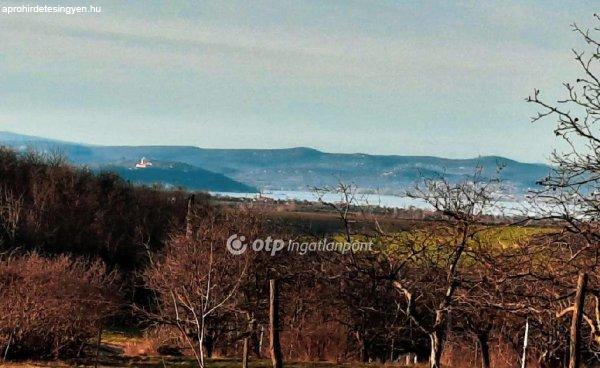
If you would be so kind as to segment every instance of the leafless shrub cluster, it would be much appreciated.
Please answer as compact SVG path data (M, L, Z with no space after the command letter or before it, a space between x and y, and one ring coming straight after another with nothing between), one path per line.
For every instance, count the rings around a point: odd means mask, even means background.
M175 235L169 241L163 255L153 261L144 276L145 284L156 296L156 311L141 310L154 324L170 326L178 330L180 339L193 354L200 366L204 368L206 356L212 356L217 340L239 339L238 319L240 312L237 301L241 288L248 278L249 262L251 254L236 256L228 252L225 246L227 239L233 234L243 234L250 239L257 234L260 225L250 213L235 213L211 209L193 214L192 229L187 234Z
M0 348L3 358L30 358L67 357L79 354L91 338L97 335L100 328L118 308L118 301L116 297L116 273L108 272L102 262L87 262L63 256L47 259L34 253L19 257L0 260Z

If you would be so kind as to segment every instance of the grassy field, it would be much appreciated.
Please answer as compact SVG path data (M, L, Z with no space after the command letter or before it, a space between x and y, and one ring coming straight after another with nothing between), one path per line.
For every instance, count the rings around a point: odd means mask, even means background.
M184 356L161 356L146 352L144 348L148 346L148 341L135 333L108 332L103 334L101 347L97 367L108 368L122 368L129 367L152 368L178 367L185 368L198 366L192 358ZM96 367L96 358L88 356L84 359L68 361L44 361L0 362L0 367L13 368L29 368L52 367L58 368L69 367ZM321 362L285 362L285 367L294 368L380 368L384 366L380 364L341 363ZM237 368L241 367L240 359L225 358L207 359L207 367L212 368ZM249 368L272 368L271 361L267 359L257 360L250 359ZM416 368L425 367L425 365L411 365ZM399 367L398 363L389 366Z

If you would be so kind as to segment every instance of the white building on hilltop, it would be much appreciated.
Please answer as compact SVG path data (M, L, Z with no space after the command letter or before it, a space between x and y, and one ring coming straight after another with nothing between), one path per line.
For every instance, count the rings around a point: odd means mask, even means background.
M147 168L153 165L152 162L149 161L144 157L143 156L139 163L136 163L135 168Z

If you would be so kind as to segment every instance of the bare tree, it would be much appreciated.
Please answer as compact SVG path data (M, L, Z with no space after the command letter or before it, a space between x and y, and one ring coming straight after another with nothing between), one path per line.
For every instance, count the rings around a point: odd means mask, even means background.
M484 180L480 177L483 169L479 168L471 180L454 184L443 178L437 180L429 179L424 180L424 185L409 193L410 197L425 201L443 216L440 227L434 231L435 237L428 240L430 249L426 244L421 244L421 250L414 249L409 259L424 258L429 262L433 272L443 276L443 268L446 268L444 281L433 285L430 281L426 284L414 283L403 269L399 269L393 283L398 291L406 300L406 314L430 339L430 349L429 363L431 368L440 368L440 362L450 322L450 312L455 302L455 294L461 283L461 262L465 254L470 252L473 239L484 227L480 219L494 209L499 200L497 180ZM423 318L418 315L415 304L418 304L419 296L431 292L429 299L432 303L426 307L434 318ZM400 263L406 265L406 259ZM436 253L433 257L432 252Z
M211 355L219 329L225 327L228 314L232 319L236 312L236 298L247 272L249 258L245 255L232 255L226 250L225 243L229 236L236 233L247 224L246 230L251 231L254 223L251 216L231 218L229 213L210 212L199 215L196 234L190 238L189 233L176 236L169 242L164 256L154 262L145 275L146 285L156 294L159 311L155 313L146 312L155 323L174 326L179 332L181 338L191 350L200 367L205 367L207 355ZM237 228L232 227L233 222Z
M532 118L533 122L554 118L556 123L554 133L564 142L563 148L554 151L550 159L554 165L551 173L540 182L543 188L534 192L533 203L539 218L558 220L570 235L567 242L555 242L554 246L563 248L560 269L560 280L564 285L573 284L578 272L584 272L590 275L589 291L597 294L597 268L600 245L600 128L598 124L600 117L600 40L600 15L594 14L594 28L589 29L573 24L571 29L581 37L587 49L583 51L572 49L574 58L580 70L580 76L575 81L563 83L564 95L551 103L543 97L538 89L525 100L539 107L539 113ZM593 331L590 338L594 340L597 323L588 317L584 317ZM564 316L564 311L558 310L557 316ZM571 341L571 347L577 346L577 341ZM585 304L578 306L585 310Z
M482 221L485 216L493 212L499 201L499 180L483 178L482 168L478 168L469 180L454 184L443 178L427 179L408 196L422 201L436 211L437 221L431 222L426 229L396 234L385 234L376 223L375 227L379 234L378 242L383 243L382 248L375 249L372 254L349 254L344 262L346 267L381 283L387 283L393 286L402 298L398 305L410 324L416 326L419 331L429 337L430 344L429 361L432 368L440 367L440 361L449 327L451 310L456 305L455 294L461 283L461 263L466 255L473 256L472 243L476 235L486 227ZM344 226L345 237L349 242L356 233L351 227L353 223L351 209L356 196L351 186L340 185L335 192L342 195L339 204L322 201L337 212Z
M592 30L584 29L574 23L573 30L581 36L590 49L586 52L573 50L576 62L580 67L582 75L573 83L563 83L566 95L553 103L542 98L540 90L536 90L525 100L538 106L541 111L531 120L535 122L549 118L556 118L555 134L566 144L564 149L555 150L552 155L553 171L540 182L543 188L534 192L535 204L539 217L559 220L567 224L569 231L578 234L585 242L584 246L573 251L572 259L592 248L596 248L600 237L598 222L600 218L600 130L598 124L600 117L600 43L594 38L600 36L598 25ZM600 17L595 15L595 22L600 25Z

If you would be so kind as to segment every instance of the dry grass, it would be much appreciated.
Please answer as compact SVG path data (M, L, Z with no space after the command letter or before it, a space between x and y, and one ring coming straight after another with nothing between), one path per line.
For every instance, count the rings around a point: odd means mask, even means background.
M103 334L98 363L98 368L124 368L128 367L145 368L164 368L168 367L189 368L197 367L196 362L189 357L160 356L156 351L157 341L152 335L146 336L133 332L111 331ZM95 367L95 361L92 351L86 359L67 361L42 361L0 362L1 368L34 368L51 367L55 368L78 367ZM371 368L402 367L397 364L370 364L352 363L308 362L286 362L285 367L290 368ZM241 367L240 359L223 358L207 359L207 368L237 368ZM268 368L272 366L270 360L252 360L248 363L250 368ZM423 368L427 366L419 364L410 366L416 368Z
M107 368L124 368L128 367L151 368L177 367L184 368L198 367L192 360L186 358L158 357L153 357L141 357L109 361L105 360L100 361L98 367ZM402 367L399 365L386 365L349 363L343 364L338 364L323 362L308 363L306 362L291 362L284 366L291 368L370 368L395 367ZM13 368L68 367L94 367L93 362L22 362L18 363L1 364L2 367ZM209 360L207 364L208 368L238 368L242 366L240 360L223 359L224 360ZM271 362L267 360L249 362L249 368L267 368L271 367ZM416 368L424 368L426 365L419 364L410 366Z

